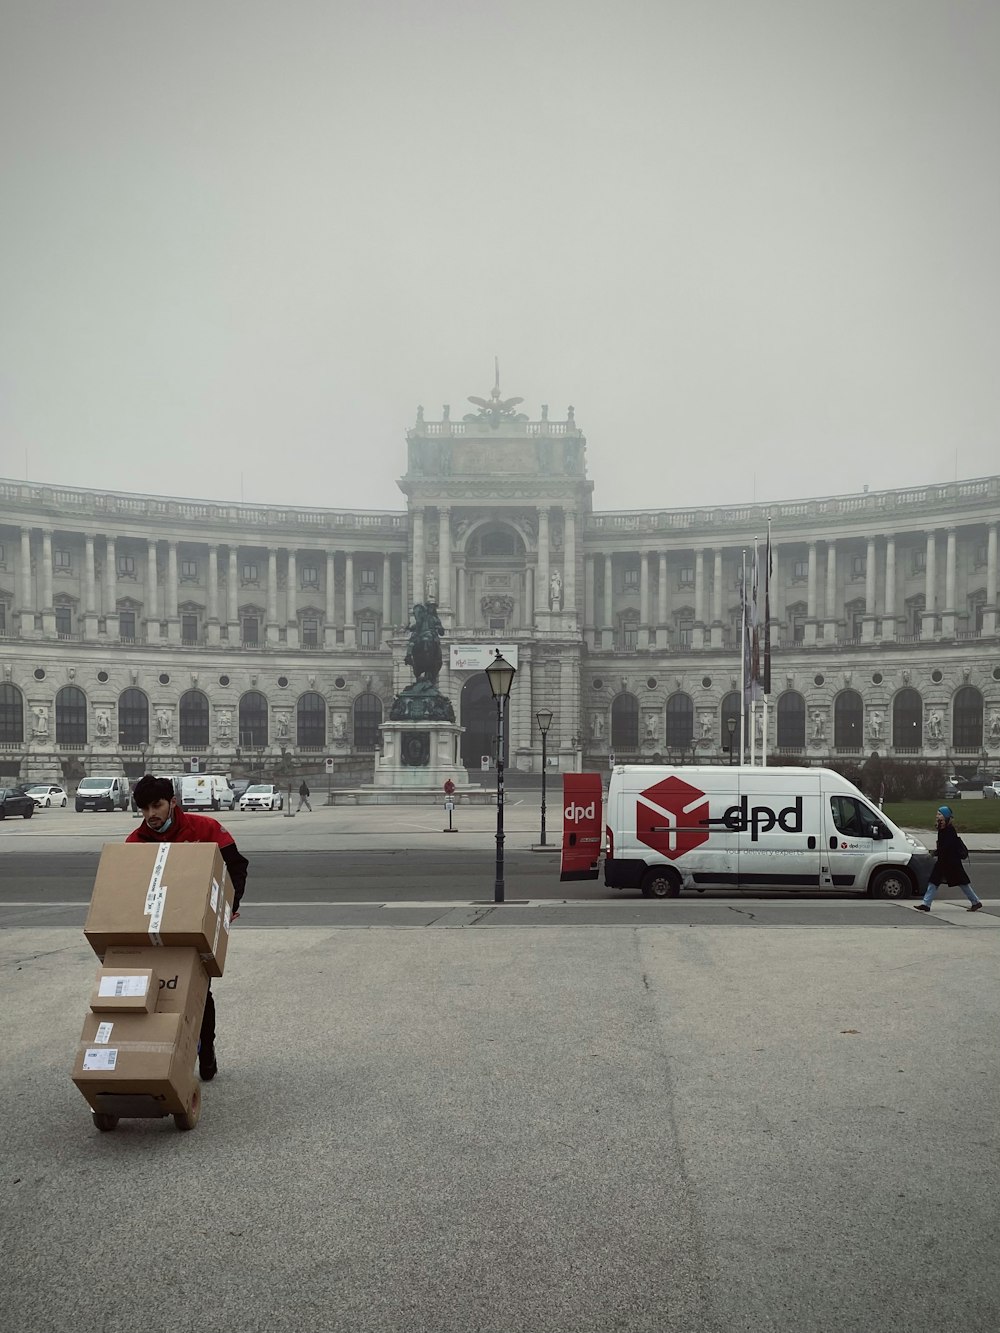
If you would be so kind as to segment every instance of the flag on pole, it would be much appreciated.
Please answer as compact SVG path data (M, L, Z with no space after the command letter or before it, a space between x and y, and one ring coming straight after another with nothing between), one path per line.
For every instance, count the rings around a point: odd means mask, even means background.
M749 702L759 701L762 696L761 681L760 630L759 599L759 546L755 537L752 566L751 585L749 600L750 659L749 674Z
M764 580L764 656L762 682L763 695L768 696L771 692L771 652L769 586L773 560L771 540L770 517L768 523Z
M744 717L752 697L751 689L752 671L750 598L747 586L746 553L744 550L740 583L741 627L741 667L743 703Z

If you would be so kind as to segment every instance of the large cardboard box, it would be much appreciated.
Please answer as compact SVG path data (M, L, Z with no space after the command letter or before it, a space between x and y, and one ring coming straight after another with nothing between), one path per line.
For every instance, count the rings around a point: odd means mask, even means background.
M91 1013L85 1019L72 1076L74 1082L93 1107L102 1095L138 1095L152 1098L168 1114L181 1114L191 1108L196 1086L195 1064L197 1056L198 1026L179 1013L106 1015Z
M232 913L233 891L220 850L215 844L192 843L106 844L103 850L83 934L102 958L111 946L191 947L197 949L210 976L223 975Z
M200 1029L209 987L209 978L198 952L195 948L162 948L146 945L141 947L129 946L111 946L104 956L104 970L116 973L130 970L155 969L158 980L154 1008L154 1013L179 1013Z
M128 967L101 967L98 972L95 986L90 998L90 1010L101 1013L120 1012L152 1013L155 1009L158 987L158 977L153 967L138 968Z

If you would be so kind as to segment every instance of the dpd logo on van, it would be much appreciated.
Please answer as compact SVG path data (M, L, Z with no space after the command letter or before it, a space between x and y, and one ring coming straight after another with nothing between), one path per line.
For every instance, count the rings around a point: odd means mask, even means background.
M636 810L636 835L638 840L671 860L678 858L709 840L709 831L705 823L709 815L709 803L705 793L673 775L638 794Z

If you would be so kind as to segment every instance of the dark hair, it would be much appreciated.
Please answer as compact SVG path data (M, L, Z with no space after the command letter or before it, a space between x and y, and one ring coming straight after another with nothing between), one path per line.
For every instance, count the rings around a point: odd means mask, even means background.
M147 774L136 783L133 794L136 805L139 809L145 809L159 801L174 799L174 788L172 780Z

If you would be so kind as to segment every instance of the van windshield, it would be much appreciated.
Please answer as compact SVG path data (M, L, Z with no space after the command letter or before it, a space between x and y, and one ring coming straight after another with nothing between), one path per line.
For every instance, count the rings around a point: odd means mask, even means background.
M79 790L99 790L106 789L111 785L112 779L108 778L85 778L79 784Z

